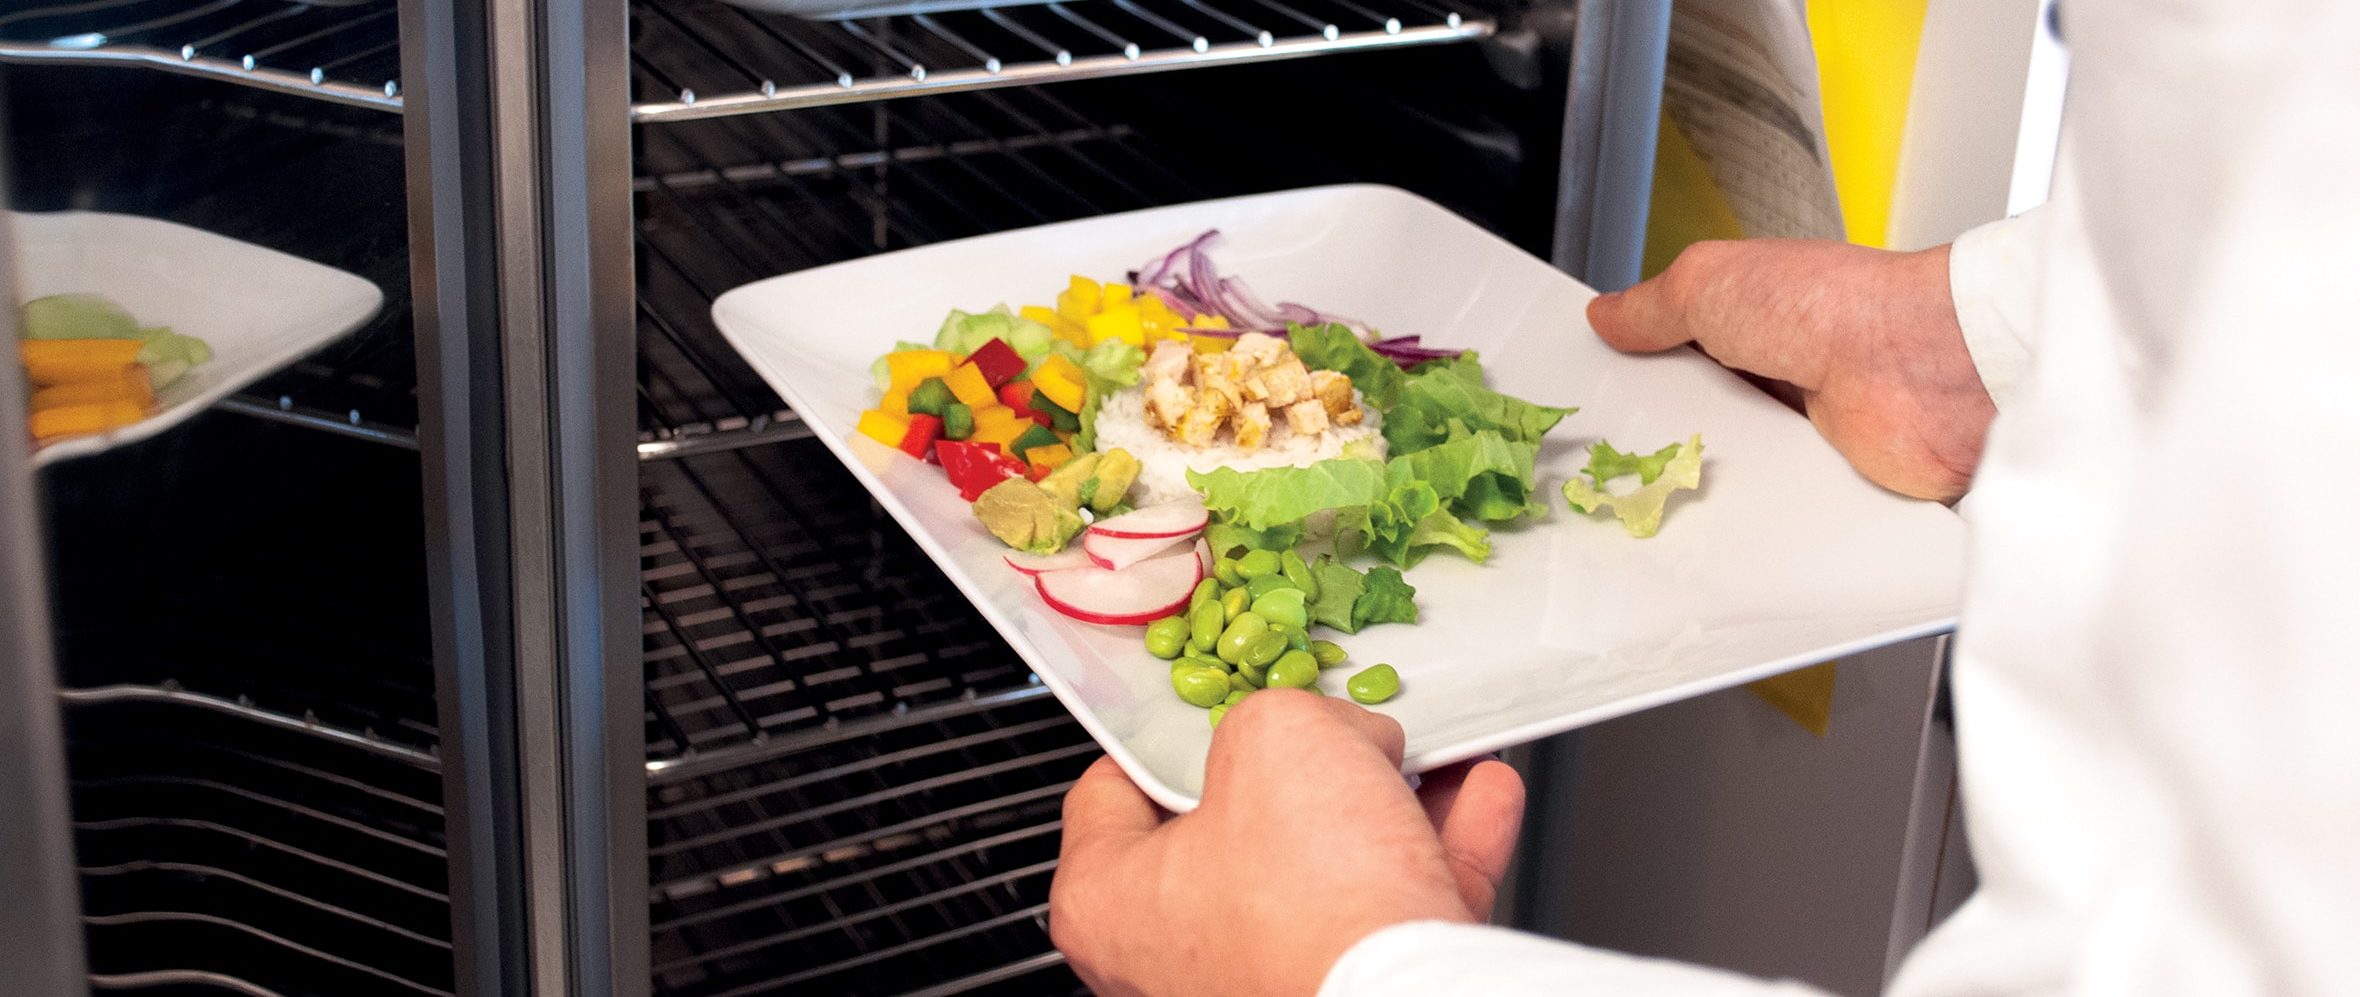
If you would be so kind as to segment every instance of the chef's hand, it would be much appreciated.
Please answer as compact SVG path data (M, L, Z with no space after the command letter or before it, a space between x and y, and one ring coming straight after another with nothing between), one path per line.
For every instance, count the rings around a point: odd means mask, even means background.
M1607 343L1625 351L1656 352L1692 342L1729 367L1788 385L1820 432L1865 476L1884 487L1913 497L1952 500L1964 494L1974 473L1995 409L1967 353L1950 295L1947 246L1915 253L1896 253L1821 240L1752 240L1698 243L1685 250L1665 272L1624 292L1600 297L1588 306L1589 321Z
M1062 854L1051 892L1050 934L1077 973L1101 995L1280 995L1309 997L1348 947L1383 927L1416 920L1483 921L1511 854L1524 803L1521 779L1500 761L1485 761L1429 773L1414 794L1398 772L1405 741L1396 721L1343 702L1288 689L1256 693L1227 713L1212 742L1200 808L1184 816L1165 815L1108 758L1101 758L1074 786L1065 801Z

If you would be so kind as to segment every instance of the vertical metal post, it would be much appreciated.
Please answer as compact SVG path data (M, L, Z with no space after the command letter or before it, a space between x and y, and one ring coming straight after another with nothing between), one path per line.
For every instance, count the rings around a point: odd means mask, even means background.
M1672 0L1576 0L1572 63L1567 104L1552 263L1602 291L1619 290L1637 282L1643 253Z
M55 679L36 491L29 458L21 378L0 375L0 760L0 877L0 985L12 993L69 995L87 992L62 723ZM0 215L0 306L0 343L16 340L13 238L8 221Z
M1618 291L1638 282L1645 241L1672 0L1575 0L1575 24L1552 263L1601 291ZM1517 761L1528 785L1526 820L1513 881L1505 891L1510 923L1525 930L1562 935L1571 909L1574 753L1578 734L1565 734L1520 749Z
M626 19L622 0L414 0L402 7L423 457L425 472L460 991L472 994L634 994L646 992L645 813L637 598L637 531Z

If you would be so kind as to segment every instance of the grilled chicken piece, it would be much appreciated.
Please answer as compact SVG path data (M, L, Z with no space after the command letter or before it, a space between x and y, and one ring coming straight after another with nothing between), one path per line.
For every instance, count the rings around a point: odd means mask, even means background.
M1249 332L1238 337L1228 354L1257 367L1276 363L1280 357L1288 355L1290 351L1284 340L1260 332Z
M1238 410L1233 426L1236 446L1248 451L1258 450L1265 443L1272 424L1270 410L1258 404L1249 404Z
M1189 369L1189 358L1193 355L1190 346L1181 342L1165 341L1157 345L1142 367L1143 378L1150 383L1161 381L1179 382L1185 380Z
M1192 355L1196 386L1201 399L1208 391L1223 396L1227 407L1220 413L1224 416L1242 406L1245 401L1242 382L1242 365L1239 358L1232 353Z
M1330 424L1329 414L1317 398L1306 398L1289 406L1284 409L1289 427L1297 434L1314 435L1327 431Z
M1353 388L1349 377L1335 371L1320 370L1309 372L1309 391L1322 405L1333 424L1344 426L1355 425L1362 421L1362 412L1353 400Z
M1182 417L1190 408L1194 400L1191 390L1176 380L1149 381L1145 394L1146 409L1152 423L1160 428L1169 429L1177 425Z
M1265 398L1267 404L1274 408L1284 408L1312 396L1309 373L1299 358L1289 355L1279 362L1271 365L1260 372L1260 377L1267 387Z

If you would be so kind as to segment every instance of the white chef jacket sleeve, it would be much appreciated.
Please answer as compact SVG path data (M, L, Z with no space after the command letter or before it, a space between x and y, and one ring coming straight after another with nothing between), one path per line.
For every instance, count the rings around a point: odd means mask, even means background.
M1985 388L1997 406L2004 409L2030 364L2040 250L2040 208L2021 215L1982 225L1963 234L1953 242L1949 262L1952 302L1970 355Z
M1820 992L1799 983L1766 981L1689 964L1633 956L1539 937L1503 928L1434 922L1416 922L1390 927L1368 936L1348 951L1330 971L1317 997L1455 997L1516 997L1520 995L1646 994L1650 997L1806 997Z

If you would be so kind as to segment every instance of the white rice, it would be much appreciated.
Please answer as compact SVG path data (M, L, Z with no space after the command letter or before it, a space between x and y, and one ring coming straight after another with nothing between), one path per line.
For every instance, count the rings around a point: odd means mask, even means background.
M1274 422L1263 447L1249 452L1233 445L1226 430L1217 445L1202 448L1186 446L1170 439L1146 420L1143 389L1133 386L1106 398L1095 420L1097 450L1122 448L1139 460L1143 468L1131 498L1136 505L1143 506L1195 494L1186 481L1187 470L1208 471L1223 467L1246 471L1282 466L1304 466L1339 456L1353 441L1365 441L1373 450L1369 455L1382 459L1387 444L1380 434L1381 415L1362 404L1363 421L1353 426L1334 426L1313 438L1296 434L1280 419Z

